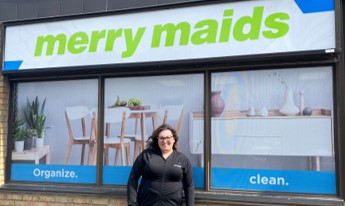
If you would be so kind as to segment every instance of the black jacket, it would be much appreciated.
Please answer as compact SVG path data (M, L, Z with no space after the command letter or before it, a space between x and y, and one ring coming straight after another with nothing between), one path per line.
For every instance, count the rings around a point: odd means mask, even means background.
M142 152L135 161L130 174L127 187L127 191L128 205L149 206L178 206L182 205L182 201L183 191L184 191L187 206L194 206L194 188L192 170L191 164L186 156L176 150L165 160L162 155L161 151L156 149L152 149L147 149ZM138 182L141 176L139 191L138 188Z

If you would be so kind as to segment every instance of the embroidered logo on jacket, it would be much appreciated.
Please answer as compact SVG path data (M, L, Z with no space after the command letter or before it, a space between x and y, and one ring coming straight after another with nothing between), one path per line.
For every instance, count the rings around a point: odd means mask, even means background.
M175 164L172 166L181 168L182 166L178 164Z

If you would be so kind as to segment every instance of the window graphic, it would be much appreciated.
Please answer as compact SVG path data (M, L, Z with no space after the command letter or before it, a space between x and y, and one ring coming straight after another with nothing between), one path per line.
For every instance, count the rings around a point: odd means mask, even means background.
M217 73L212 73L212 108L213 114L211 122L212 132L212 188L290 192L335 194L335 170L333 128L333 94L332 67L318 67L316 68L307 68Z

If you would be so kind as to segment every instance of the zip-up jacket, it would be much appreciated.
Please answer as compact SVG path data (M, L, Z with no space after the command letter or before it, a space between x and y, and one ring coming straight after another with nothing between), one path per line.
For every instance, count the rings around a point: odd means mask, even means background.
M186 202L186 206L194 206L194 187L192 169L189 159L183 154L175 150L173 152L167 159L164 159L160 150L158 149L149 148L143 151L137 158L133 166L128 180L127 191L128 205L147 206L178 206L182 205L183 190L184 191ZM139 183L139 178L140 180L140 186Z

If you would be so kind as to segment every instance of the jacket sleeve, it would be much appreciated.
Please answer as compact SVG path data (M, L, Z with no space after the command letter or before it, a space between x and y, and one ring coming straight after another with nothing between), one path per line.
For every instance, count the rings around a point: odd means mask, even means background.
M133 206L137 205L137 199L138 183L139 179L142 175L143 167L144 163L143 156L143 151L137 158L134 163L130 173L127 185L127 198L128 204L129 206Z
M195 200L194 193L194 185L193 176L192 167L187 157L186 158L186 164L183 176L183 183L185 198L186 202L186 206L194 206L194 198Z

